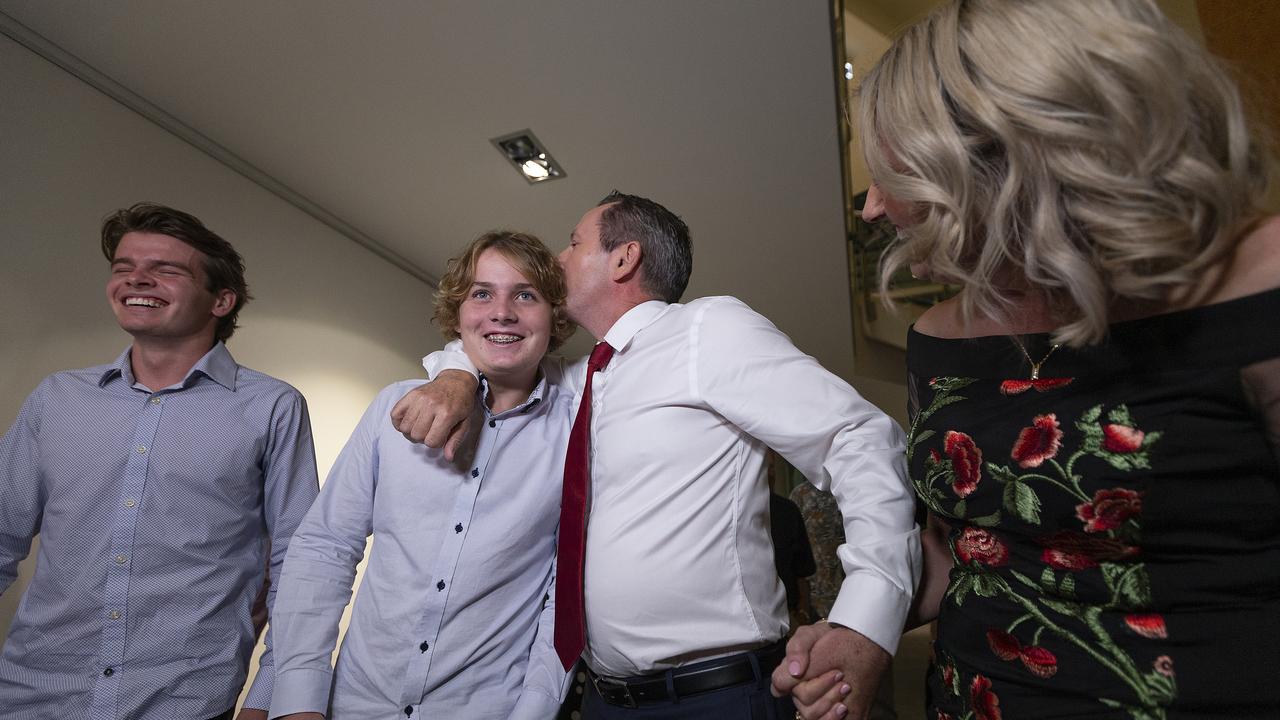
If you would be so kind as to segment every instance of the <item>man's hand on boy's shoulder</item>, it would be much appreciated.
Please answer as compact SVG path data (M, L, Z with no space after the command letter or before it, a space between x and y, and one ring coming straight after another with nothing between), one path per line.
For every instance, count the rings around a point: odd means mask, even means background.
M412 390L397 402L390 413L393 426L409 440L435 448L444 448L445 457L451 461L469 430L471 413L474 407L478 380L467 372L456 370L445 370L434 380Z

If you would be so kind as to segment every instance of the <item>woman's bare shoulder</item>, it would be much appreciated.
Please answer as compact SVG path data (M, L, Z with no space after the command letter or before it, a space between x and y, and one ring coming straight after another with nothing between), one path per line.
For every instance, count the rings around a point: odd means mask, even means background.
M919 333L930 336L944 338L962 337L964 329L960 311L958 297L951 297L928 308L914 323L914 329Z
M1228 283L1240 286L1240 294L1251 294L1280 286L1280 216L1271 216L1261 223L1243 239L1237 249L1232 271L1228 273Z
M1239 242L1213 287L1201 304L1209 304L1231 300L1280 287L1280 216L1271 216L1260 222Z

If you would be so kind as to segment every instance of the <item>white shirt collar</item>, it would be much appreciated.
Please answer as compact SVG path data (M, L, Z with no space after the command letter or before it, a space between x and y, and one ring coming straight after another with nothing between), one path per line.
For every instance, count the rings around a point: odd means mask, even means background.
M660 300L650 300L642 303L630 309L619 318L604 336L604 340L619 353L625 353L628 346L635 335L662 316L672 305Z

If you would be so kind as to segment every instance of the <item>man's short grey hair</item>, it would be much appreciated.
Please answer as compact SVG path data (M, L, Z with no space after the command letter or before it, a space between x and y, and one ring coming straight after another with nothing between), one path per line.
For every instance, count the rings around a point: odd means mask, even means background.
M658 203L642 197L621 193L615 190L597 204L605 207L599 222L601 248L608 252L627 240L639 242L642 252L640 269L642 286L655 297L670 303L678 302L686 289L692 268L692 246L688 227L679 217Z

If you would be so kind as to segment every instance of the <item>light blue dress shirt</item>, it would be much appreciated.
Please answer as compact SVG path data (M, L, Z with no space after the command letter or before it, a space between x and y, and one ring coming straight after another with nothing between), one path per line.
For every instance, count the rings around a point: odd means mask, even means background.
M251 609L262 588L269 551L273 577L278 577L291 535L317 495L313 442L304 398L288 384L238 365L219 342L176 385L152 392L134 380L127 350L111 365L52 374L28 397L15 424L0 442L0 591L9 587L36 534L40 539L34 575L21 601L0 659L0 719L204 720L232 707L243 685L255 639ZM271 693L271 656L268 649L249 699L264 706Z
M383 390L365 413L294 538L286 563L273 621L276 643L276 684L269 717L304 711L323 712L332 720L502 719L553 719L568 679L553 648L553 573L565 450L574 408L570 395L541 382L523 405L493 416L480 401L469 442L452 464L438 451L408 441L390 424L390 409L421 380L397 383ZM370 534L374 541L336 666L330 666L341 614L350 600L355 573Z

